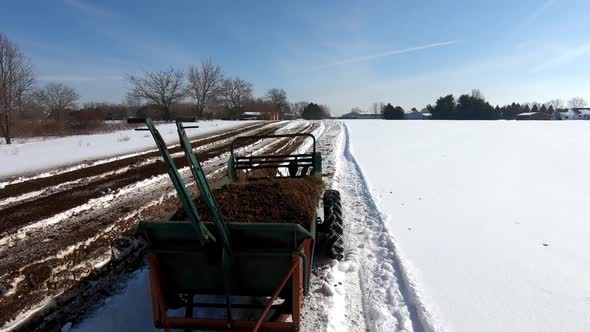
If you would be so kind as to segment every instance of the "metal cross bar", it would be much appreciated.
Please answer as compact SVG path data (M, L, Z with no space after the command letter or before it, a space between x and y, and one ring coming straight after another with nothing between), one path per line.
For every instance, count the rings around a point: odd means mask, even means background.
M315 138L312 134L306 133L297 133L295 134L288 134L266 135L260 135L242 136L234 139L231 145L231 153L233 154L234 150L234 146L236 142L244 140L248 140L253 141L270 138L294 138L298 137L311 138L313 142L312 150L315 155L316 149L316 143Z

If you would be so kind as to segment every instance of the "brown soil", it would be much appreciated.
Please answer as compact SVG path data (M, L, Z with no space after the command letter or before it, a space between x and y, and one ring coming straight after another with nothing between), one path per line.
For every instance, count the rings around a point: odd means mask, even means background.
M0 253L0 275L4 281L0 287L6 288L11 281L20 276L24 278L12 289L6 289L13 294L5 297L0 296L0 327L20 312L37 304L45 298L62 294L55 298L60 303L65 295L80 287L89 288L88 281L95 277L97 272L113 270L113 260L98 271L89 261L111 254L115 251L121 236L131 235L139 221L164 219L179 208L179 202L176 196L168 198L161 196L172 189L170 184L167 189L157 192L140 192L122 201L113 202L110 206L99 211L86 211L71 217L43 230L32 232L12 246L5 247ZM69 189L53 196L52 200L37 199L17 205L21 208L10 214L15 222L5 229L16 229L44 217L63 211L66 206L73 206L67 202L74 199L78 203L84 203L90 198L102 195L96 187L109 188L115 192L121 185L148 178L153 175L154 165L159 166L156 175L166 172L161 161L145 167L132 167L130 171L106 177L111 181L103 182L104 178L78 186L75 191ZM54 313L38 313L45 320L49 314L52 320L63 319L65 312L69 318L64 323L76 317L71 311L79 312L84 309L64 305L50 310ZM224 142L220 144L212 144L209 149L197 154L202 161L217 157L228 150L228 146ZM138 215L133 214L136 209L160 197L164 198L160 204L149 208ZM273 147L287 152L296 148L301 142L290 141ZM59 252L68 247L85 241L81 246L64 256L54 256ZM258 132L270 134L280 127L269 128L263 127ZM0 211L2 223L6 222L4 213L12 207ZM204 138L211 143L226 138L218 136L214 139ZM298 130L311 131L314 126L307 126ZM35 209L38 205L37 215L26 212ZM183 161L177 159L177 165L181 166ZM64 181L71 181L74 177L67 177ZM55 314L55 310L59 310L63 314ZM194 186L189 189L196 194ZM204 145L203 141L198 141L198 145ZM130 218L121 218L131 214ZM99 235L96 239L87 240ZM236 131L232 131L232 135L236 135Z
M166 168L163 161L157 160L152 163L136 166L137 161L127 160L127 162L132 162L131 167L125 172L104 177L90 182L81 187L75 187L39 198L33 201L27 201L10 206L2 210L2 221L0 225L0 234L11 232L36 220L41 220L83 204L94 198L98 198L126 186L154 176L166 173ZM230 142L226 142L210 149L197 153L198 160L205 161L225 152L229 149ZM122 165L119 160L111 163L95 166L100 169L113 171L123 166L130 166L130 164ZM178 169L189 165L185 156L173 158ZM75 173L76 179L80 176L89 176L90 173L94 174L96 170L78 172L82 170L67 173ZM0 191L0 196L5 192L13 192L12 187L8 186ZM274 132L273 128L262 129L261 133L266 134ZM216 140L222 140L224 137L217 137ZM200 145L207 144L200 141ZM56 176L63 178L62 174Z
M125 158L102 164L87 167L47 177L34 179L18 183L8 185L4 188L0 190L0 199L21 195L30 192L53 186L70 181L81 179L106 173L121 168L138 164L150 158L159 158L161 154L157 151L145 153L131 157ZM218 136L202 138L192 142L197 146L208 144L212 142L229 138L247 131L262 127L265 123L260 123L253 125L239 128L234 130L230 130ZM171 153L179 152L183 149L180 146L170 149Z
M318 202L323 192L324 184L320 178L313 176L302 178L263 179L228 185L214 191L213 193L225 222L230 223L298 223L307 227L315 217ZM212 216L200 195L196 202L199 214L204 222L212 222ZM186 216L182 209L171 219L176 220L185 220Z

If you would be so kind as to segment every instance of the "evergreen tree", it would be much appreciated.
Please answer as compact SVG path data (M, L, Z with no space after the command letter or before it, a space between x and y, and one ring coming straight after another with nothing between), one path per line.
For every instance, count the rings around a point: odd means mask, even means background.
M516 114L518 114L520 111L521 107L520 105L513 102L511 105L509 105L505 106L505 110L503 114L503 118L505 119L509 119L510 120L515 118Z
M395 107L388 103L383 109L383 115L384 119L393 120L397 120L404 119L405 112L404 111L400 106Z
M400 106L396 106L395 109L395 113L396 119L404 119L405 117L405 110Z
M383 109L383 118L389 120L394 118L394 115L395 109L389 102Z
M310 120L318 120L322 119L329 118L329 114L319 105L314 103L309 103L304 109L302 113L302 118Z
M542 105L540 109L540 112L548 114L551 114L546 106L547 105Z
M537 104L534 104L531 110L529 111L534 112L539 112L539 108L538 108Z
M459 97L458 104L456 108L457 119L464 120L491 120L496 118L495 116L493 107L486 101L481 97L471 94L473 95L463 95Z
M447 95L447 96L439 98L436 102L435 106L433 107L429 105L428 107L432 115L432 119L455 119L456 113L456 107L455 100L453 95Z

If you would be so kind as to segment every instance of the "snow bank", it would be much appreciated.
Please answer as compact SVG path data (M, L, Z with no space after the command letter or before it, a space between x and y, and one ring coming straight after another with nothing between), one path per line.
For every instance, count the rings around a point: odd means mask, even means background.
M352 153L358 162L376 203L409 273L415 275L422 294L428 294L428 300L443 319L447 331L590 331L590 247L587 208L590 197L590 177L585 175L589 162L590 122L519 122L497 121L484 122L418 121L371 121L355 120L346 122L350 135Z
M129 129L104 134L82 135L65 137L18 144L0 145L0 179L7 177L69 165L85 161L131 153L153 148L155 149L155 144L149 132ZM194 136L253 123L248 121L204 121L197 123L201 128L187 130L188 134ZM158 129L167 143L178 143L178 138L175 123L158 125Z

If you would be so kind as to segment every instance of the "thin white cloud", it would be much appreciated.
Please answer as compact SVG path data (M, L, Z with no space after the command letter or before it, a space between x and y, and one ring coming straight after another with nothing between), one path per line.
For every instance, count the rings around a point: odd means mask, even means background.
M81 0L63 0L66 4L78 10L87 15L98 17L112 17L113 13L109 11L95 5L87 1Z
M536 66L531 69L531 73L537 73L552 67L557 67L561 65L567 64L581 57L585 56L590 55L590 43L588 43L583 45L566 49L559 55L544 62Z
M397 55L409 53L434 48L446 46L455 44L459 42L458 40L449 41L436 43L427 44L409 48L392 50L380 53L368 55L360 56L348 59L342 60L327 64L316 67L315 69L322 69L354 63L364 62L369 61L380 58Z
M526 17L523 21L524 23L522 24L526 25L530 24L543 14L548 8L552 6L555 1L556 0L547 0L541 4L542 5L538 7L533 11L532 11L530 15Z

